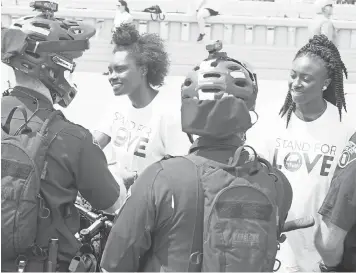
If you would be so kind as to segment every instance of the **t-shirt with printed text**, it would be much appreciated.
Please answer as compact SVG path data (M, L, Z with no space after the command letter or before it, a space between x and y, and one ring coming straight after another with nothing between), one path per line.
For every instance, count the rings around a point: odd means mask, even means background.
M150 104L145 107L140 109L133 107L131 102L127 96L121 97L115 97L109 110L101 125L97 130L111 137L112 155L110 162L116 162L116 171L125 168L131 171L136 171L140 174L149 165L163 158L167 153L173 156L186 155L191 144L186 134L182 132L181 124L179 103L174 102L174 97L167 90L161 90L156 96Z
M274 167L278 168L286 175L290 182L293 190L293 200L291 208L288 215L288 220L311 216L312 215L319 222L321 218L318 211L328 191L331 180L337 164L338 159L344 147L348 141L354 130L348 123L340 122L338 108L327 102L327 108L323 115L316 120L309 122L302 121L293 113L287 129L286 126L286 115L282 118L276 116L274 122L269 122L268 133L263 134L263 139L253 135L251 139L247 138L247 143L256 148L256 151L270 161ZM300 270L312 271L316 267L320 257L313 244L313 234L314 228L305 229L289 232L287 235L287 240L281 245L281 250L278 254L283 266L288 267L296 267ZM283 251L290 247L295 257L291 258L291 253L284 255ZM261 137L261 130L257 127L248 134L259 134ZM289 246L284 247L287 243Z

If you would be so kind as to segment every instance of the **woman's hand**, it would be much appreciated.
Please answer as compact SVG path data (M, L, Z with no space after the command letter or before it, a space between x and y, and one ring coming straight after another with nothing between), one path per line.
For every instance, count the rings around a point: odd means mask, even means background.
M128 190L137 178L137 172L135 171L131 171L126 168L125 168L120 171L120 176L122 179L125 186L126 190Z

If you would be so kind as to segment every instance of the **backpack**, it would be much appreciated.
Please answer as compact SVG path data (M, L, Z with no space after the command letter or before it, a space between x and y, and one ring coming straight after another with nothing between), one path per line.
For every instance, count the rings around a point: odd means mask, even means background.
M269 162L259 157L253 148L249 146L239 147L228 165L207 159L192 153L184 157L196 165L199 188L198 200L201 200L197 215L201 215L201 218L197 217L190 259L189 271L216 272L270 272L278 270L280 266L280 262L278 268L274 268L276 254L279 247L279 241L282 229L292 202L292 188L284 175L272 167ZM247 147L253 151L253 158L247 161L242 157L246 157Z
M151 18L153 21L157 21L158 19L158 18L163 21L164 19L165 21L165 16L162 11L160 7L157 5L155 5L148 8L146 8L142 11L145 12L151 13ZM154 20L153 14L156 14L155 18Z
M50 123L58 114L64 117L61 111L57 110L51 113L49 117L44 122L39 132L34 132L27 126L28 122L26 110L23 106L17 106L12 109L4 125L2 125L1 142L1 217L2 224L1 237L2 259L7 260L17 259L21 255L30 256L36 246L37 224L39 218L47 218L50 214L50 210L46 208L44 200L41 196L41 180L45 176L47 168L46 154L49 147L57 135L47 130ZM21 126L14 135L9 135L11 119L16 110L20 110L25 118L25 124Z

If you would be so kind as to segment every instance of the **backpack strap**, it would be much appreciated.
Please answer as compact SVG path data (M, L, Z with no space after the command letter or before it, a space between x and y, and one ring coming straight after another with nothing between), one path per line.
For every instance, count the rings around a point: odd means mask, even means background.
M4 125L1 125L3 131L7 134L11 133L10 132L10 127L11 121L16 110L20 110L23 115L25 120L25 124L27 125L28 121L27 113L25 107L22 105L18 106L17 106L12 109L7 117L7 118Z
M204 193L197 167L203 165L207 160L201 157L191 154L184 157L193 163L196 167L196 189L197 193L196 212L196 220L194 226L193 239L193 243L190 252L191 253L189 261L188 272L200 272L202 264L203 257L203 253L201 252L203 244L204 224Z

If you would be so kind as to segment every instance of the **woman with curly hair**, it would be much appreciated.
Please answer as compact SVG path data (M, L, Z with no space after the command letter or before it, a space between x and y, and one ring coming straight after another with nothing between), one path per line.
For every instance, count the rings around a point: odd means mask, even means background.
M284 103L280 110L280 116L273 120L273 125L268 125L269 134L266 141L258 143L249 143L260 148L264 151L263 155L286 175L293 187L293 203L288 215L289 219L294 219L313 215L316 221L320 221L318 211L327 193L339 157L343 149L354 130L354 124L347 124L343 112L347 108L344 95L343 72L347 78L347 71L337 48L323 35L316 35L304 46L298 51L293 61L289 79L289 89ZM287 243L282 244L279 254L283 265L287 271L313 271L314 268L318 268L318 263L321 259L313 244L313 228L288 233ZM259 127L260 120L256 125L255 132L261 135L261 131L257 132Z
M140 35L133 25L123 24L113 35L114 48L112 60L108 67L109 73L108 78L115 96L113 109L109 109L108 115L104 117L101 127L93 133L102 149L111 141L113 160L115 164L115 174L122 179L127 189L142 171L149 165L161 159L166 155L182 155L188 152L190 144L188 137L181 131L180 106L177 102L179 97L179 92L175 101L175 95L168 90L161 88L168 72L169 64L168 54L160 37L155 34L146 34Z

